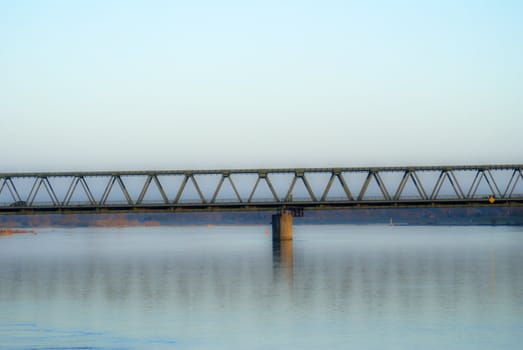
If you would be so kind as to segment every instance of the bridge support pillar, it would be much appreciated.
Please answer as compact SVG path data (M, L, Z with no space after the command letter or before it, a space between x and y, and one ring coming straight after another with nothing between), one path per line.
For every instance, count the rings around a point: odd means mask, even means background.
M291 213L285 212L280 213L272 215L272 236L274 241L292 240L293 232L292 228L293 224L293 217Z

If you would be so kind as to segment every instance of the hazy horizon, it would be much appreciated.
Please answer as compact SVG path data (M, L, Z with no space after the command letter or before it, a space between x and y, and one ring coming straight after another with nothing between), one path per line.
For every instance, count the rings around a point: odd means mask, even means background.
M520 140L523 127L523 2L513 1L366 1L306 3L299 1L223 1L218 4L210 1L32 1L0 2L0 126L3 149L1 172L32 171L327 167L410 165L438 165L523 163Z

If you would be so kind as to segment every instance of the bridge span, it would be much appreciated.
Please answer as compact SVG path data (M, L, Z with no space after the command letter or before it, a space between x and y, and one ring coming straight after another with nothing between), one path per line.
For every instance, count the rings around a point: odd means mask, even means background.
M371 208L468 206L495 205L510 206L523 204L523 165L434 166L334 168L250 169L151 171L56 172L36 173L0 173L0 214L72 212L233 210L275 210L332 209L362 207Z
M386 167L319 168L192 170L158 171L45 172L19 173L0 173L0 215L23 214L137 212L159 211L163 212L247 210L269 210L277 212L273 217L273 238L277 240L292 239L292 216L302 216L305 210L316 210L362 208L454 207L485 206L523 206L523 165L512 165L424 166Z

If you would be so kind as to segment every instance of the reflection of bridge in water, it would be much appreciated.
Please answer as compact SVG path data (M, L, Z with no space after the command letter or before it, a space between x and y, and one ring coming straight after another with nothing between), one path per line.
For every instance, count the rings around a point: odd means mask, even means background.
M394 318L396 312L466 313L470 305L484 305L477 313L504 312L523 298L523 281L519 268L522 262L521 244L514 244L502 239L477 243L476 239L464 234L456 242L455 233L439 232L431 228L431 243L427 245L427 236L416 239L417 233L403 237L389 231L377 235L370 226L349 240L341 241L333 237L289 242L290 246L271 248L267 245L241 241L236 245L225 244L217 232L206 236L212 243L196 243L192 246L169 244L167 250L153 244L128 248L132 243L119 250L113 250L115 242L122 244L118 236L100 246L89 246L69 252L56 248L49 253L44 250L33 252L8 252L0 257L0 279L12 283L0 283L0 296L11 302L43 299L47 303L60 303L66 300L89 303L94 300L108 308L121 305L147 310L164 308L174 314L189 314L196 309L213 309L218 305L235 310L247 307L263 313L290 305L308 312L318 309L332 308L345 317L363 312ZM151 242L166 239L152 232ZM21 254L25 259L16 259Z
M0 214L37 214L52 213L177 211L252 210L270 210L284 213L273 219L273 228L282 238L287 237L285 230L292 227L292 217L289 224L289 215L303 215L303 209L373 208L500 206L519 206L523 204L523 165L482 165L476 166L386 167L358 168L316 168L160 171L9 173L0 174Z

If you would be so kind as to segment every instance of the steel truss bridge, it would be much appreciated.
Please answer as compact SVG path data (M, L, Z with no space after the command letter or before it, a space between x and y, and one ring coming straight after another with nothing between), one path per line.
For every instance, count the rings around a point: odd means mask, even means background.
M56 172L38 173L0 173L0 214L17 214L76 212L145 211L278 210L328 209L347 208L478 206L523 206L523 165L513 165L442 166L331 168L203 170L163 171Z

